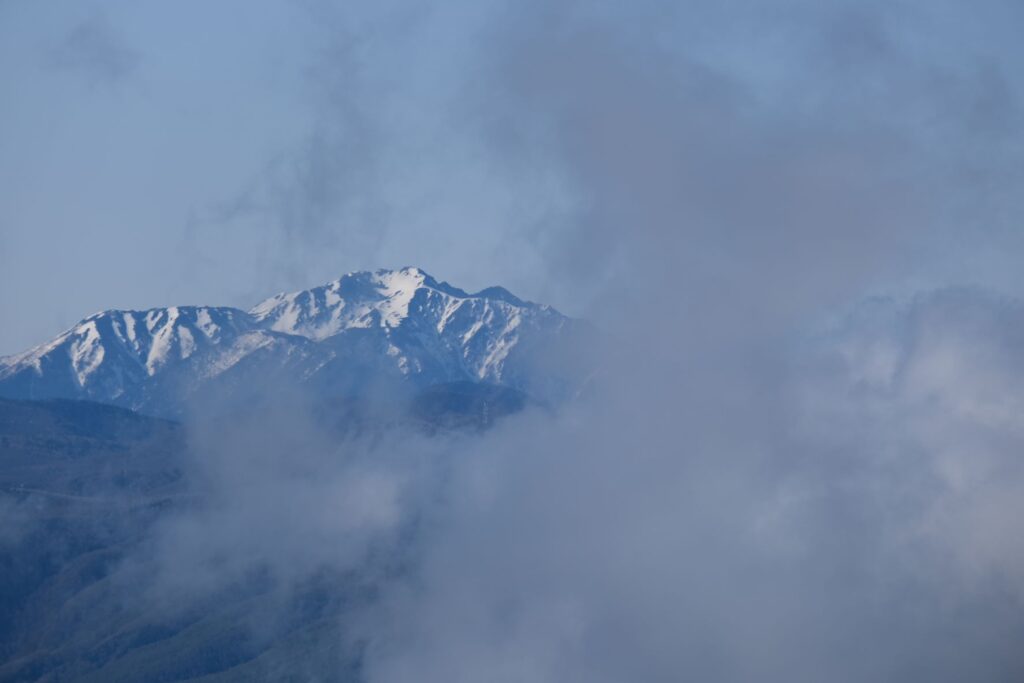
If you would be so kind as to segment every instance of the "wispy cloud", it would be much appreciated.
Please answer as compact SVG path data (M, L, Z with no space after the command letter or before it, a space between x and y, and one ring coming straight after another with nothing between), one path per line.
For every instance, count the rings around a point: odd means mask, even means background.
M50 50L48 63L56 68L79 74L92 86L115 84L124 80L136 72L141 60L140 53L126 42L121 33L117 31L106 14L96 12L78 23Z

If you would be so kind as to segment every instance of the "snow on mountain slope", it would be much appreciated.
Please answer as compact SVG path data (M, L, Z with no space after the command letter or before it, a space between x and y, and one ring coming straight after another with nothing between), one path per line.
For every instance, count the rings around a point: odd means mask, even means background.
M404 374L422 372L430 361L445 360L450 366L445 372L453 372L478 381L501 383L506 358L517 343L521 332L533 334L560 329L569 320L549 307L521 301L499 287L470 295L445 283L440 283L418 268L403 268L402 270L353 273L320 287L290 294L280 294L257 305L249 312L258 323L272 330L303 336L316 341L328 339L345 330L360 328L381 328L401 359Z
M384 271L351 273L325 285L308 290L271 297L249 311L253 318L273 330L304 336L319 341L347 329L379 326L396 327L408 316L411 299L421 287L435 289L440 286L420 269L404 268L398 271Z
M531 393L543 400L557 400L573 380L560 376L557 366L540 359L544 352L577 342L581 335L579 324L549 307L522 301L497 286L472 294L438 281L418 268L352 273L317 288L271 297L247 312L225 307L175 307L142 311L107 311L90 316L51 341L18 355L0 358L0 395L15 398L80 398L103 401L160 414L177 414L193 397L217 390L245 391L285 382L306 386L322 394L357 393L375 380L393 380L423 386L452 381L473 381L506 385Z

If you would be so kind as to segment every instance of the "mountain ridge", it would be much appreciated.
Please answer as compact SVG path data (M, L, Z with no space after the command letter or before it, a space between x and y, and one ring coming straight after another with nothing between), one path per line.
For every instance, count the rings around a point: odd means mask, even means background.
M90 315L56 337L19 354L0 358L0 396L31 399L58 398L97 400L159 415L178 415L194 397L216 393L242 393L257 386L298 385L321 395L358 393L374 383L410 384L417 388L452 381L472 381L512 387L545 402L559 399L573 382L540 358L546 351L585 337L581 324L548 306L525 301L498 286L470 294L413 266L395 270L358 271L309 289L273 295L247 310L217 306L173 306L140 310L107 310Z

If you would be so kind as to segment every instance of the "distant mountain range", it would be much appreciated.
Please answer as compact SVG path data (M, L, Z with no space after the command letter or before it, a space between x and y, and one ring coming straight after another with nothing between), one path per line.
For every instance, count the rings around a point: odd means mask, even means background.
M88 317L50 341L19 354L0 358L0 397L23 399L67 398L100 401L156 415L177 416L199 401L242 400L255 392L298 391L318 397L356 396L387 387L408 387L415 390L451 382L472 382L513 388L540 402L557 402L572 394L582 375L581 349L591 337L588 326L544 305L523 301L499 286L470 294L412 267L352 273L313 289L273 296L248 311L227 307L183 306L136 311L108 310Z

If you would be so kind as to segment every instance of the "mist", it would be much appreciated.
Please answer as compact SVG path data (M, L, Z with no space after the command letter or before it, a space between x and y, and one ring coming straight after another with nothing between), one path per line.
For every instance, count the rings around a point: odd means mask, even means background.
M253 620L253 632L268 638L312 584L334 592L326 612L339 625L317 641L331 671L369 681L1016 681L1024 677L1024 547L1016 523L1024 509L1020 372L1024 365L1024 313L1019 266L1021 197L1021 8L1012 2L786 3L457 3L432 8L301 2L284 13L302 27L277 47L302 74L301 116L280 116L289 132L261 162L239 164L238 183L197 200L167 241L188 265L167 264L172 278L244 299L257 272L278 287L310 284L332 268L416 263L469 288L497 283L594 323L595 347L576 360L589 369L579 394L561 406L532 406L481 431L426 433L387 412L404 398L380 390L372 429L340 433L320 420L321 407L287 386L239 413L206 406L185 420L190 452L184 467L198 502L160 520L143 546L118 569L118 590L172 620L177 612L254 582L271 598ZM48 53L57 68L107 92L147 77L147 55L113 13L88 17ZM321 681L323 670L291 673Z
M424 434L406 423L340 436L317 418L317 408L291 395L230 420L195 417L188 423L193 460L186 470L201 503L162 519L140 555L120 568L124 591L165 616L256 581L271 599L253 618L253 634L273 633L312 584L346 596L330 612L338 625L314 651L346 653L329 662L339 676L353 665L364 680L764 680L1016 680L1024 666L1014 635L1023 625L1024 549L1013 532L1023 484L1016 404L1022 400L1012 378L1020 364L1024 305L982 290L951 288L905 297L868 299L792 337L764 336L757 356L706 353L704 367L666 351L640 362L614 338L599 356L603 367L583 397L554 411L536 408L501 419L486 432Z

